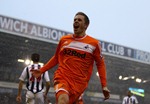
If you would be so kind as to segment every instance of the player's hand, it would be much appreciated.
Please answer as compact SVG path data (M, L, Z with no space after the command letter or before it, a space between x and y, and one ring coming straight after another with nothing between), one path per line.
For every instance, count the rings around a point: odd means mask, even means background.
M32 73L36 78L40 77L42 73L41 74L40 70L30 70Z
M50 103L50 101L45 93L44 95L43 93L45 103L48 104Z
M107 87L103 87L103 91L104 99L105 100L109 99L110 95L110 92Z
M22 100L21 97L22 96L18 96L17 95L16 100L18 103L19 104L20 104Z

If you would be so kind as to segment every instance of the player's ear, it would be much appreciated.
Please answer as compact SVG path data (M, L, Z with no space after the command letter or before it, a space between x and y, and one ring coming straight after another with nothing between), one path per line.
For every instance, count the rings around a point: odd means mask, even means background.
M88 25L86 24L85 23L84 28L87 29Z

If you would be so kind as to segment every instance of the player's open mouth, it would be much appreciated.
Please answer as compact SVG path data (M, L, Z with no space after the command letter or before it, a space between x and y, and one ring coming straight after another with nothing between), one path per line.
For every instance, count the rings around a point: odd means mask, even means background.
M79 28L79 24L78 23L74 23L74 28L77 29Z
M80 27L78 26L74 26L75 29L78 29Z

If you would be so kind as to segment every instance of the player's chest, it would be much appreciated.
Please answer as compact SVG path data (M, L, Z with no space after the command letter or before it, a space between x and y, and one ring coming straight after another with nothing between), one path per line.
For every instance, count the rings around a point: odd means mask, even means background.
M74 41L66 40L67 41L63 41L63 42L60 48L61 48L61 51L68 50L70 50L67 52L71 52L69 51L73 52L77 51L78 53L78 51L82 52L86 52L87 53L92 54L95 49L95 46L94 46L87 42L78 41Z

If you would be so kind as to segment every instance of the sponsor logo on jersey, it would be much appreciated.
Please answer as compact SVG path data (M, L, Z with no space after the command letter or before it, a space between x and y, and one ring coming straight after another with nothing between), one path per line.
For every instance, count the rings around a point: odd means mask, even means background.
M79 58L85 58L86 57L86 53L83 53L83 54L79 52L78 52L75 50L68 49L64 49L63 52L63 54L66 54L71 56L75 56Z

